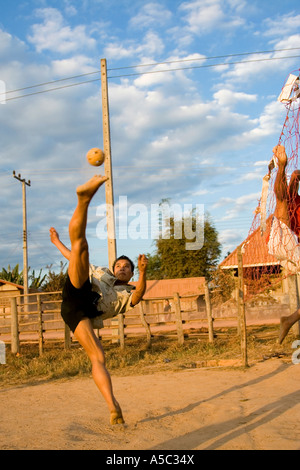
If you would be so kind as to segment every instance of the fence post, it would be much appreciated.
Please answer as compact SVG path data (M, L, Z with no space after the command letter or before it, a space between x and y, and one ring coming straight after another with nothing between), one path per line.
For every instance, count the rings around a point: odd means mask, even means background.
M182 322L181 307L180 302L180 298L178 293L175 293L174 296L175 313L176 319L176 326L177 330L178 342L180 345L183 345L184 341L184 336Z
M244 290L243 266L242 248L240 245L237 250L238 266L238 310L240 330L241 347L242 357L244 367L248 367L247 348L247 341L246 320L245 313Z
M119 315L118 313L118 318L119 332L120 348L123 349L124 349L125 345L124 325L124 315L125 314L121 313Z
M71 337L70 330L69 326L65 323L64 332L64 349L66 350L70 349L71 345Z
M44 340L43 335L43 323L42 314L41 301L40 294L37 294L37 305L38 315L39 333L39 355L41 356L43 353Z
M20 351L19 335L18 320L17 301L16 297L12 297L14 298L11 298L11 350L12 354L18 354Z
M147 343L147 347L150 347L151 345L151 331L148 323L145 318L144 305L143 301L141 301L139 305L140 316L141 322L144 327L146 331Z
M6 347L4 342L0 340L0 364L6 364Z
M111 340L112 344L119 343L119 321L118 317L114 317L112 318L111 319L111 333L112 335Z
M209 338L209 342L212 343L214 342L214 337L213 324L212 313L211 304L210 293L208 283L208 282L205 278L205 300L207 317L208 325Z

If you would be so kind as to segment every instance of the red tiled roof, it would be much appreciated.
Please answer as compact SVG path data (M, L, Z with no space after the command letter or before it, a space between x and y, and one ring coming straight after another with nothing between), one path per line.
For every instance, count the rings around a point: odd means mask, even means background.
M147 280L147 288L145 293L143 297L145 300L155 298L173 297L176 292L181 296L188 295L196 295L194 296L204 295L205 277L195 277L193 278L165 279L163 280ZM138 282L133 282L130 284L136 285Z
M246 267L262 266L273 265L279 265L280 263L276 258L268 253L267 243L272 220L272 216L270 216L267 221L267 226L266 230L262 236L261 233L260 226L250 234L246 240L242 243L243 249L243 266ZM223 269L235 268L238 266L237 257L237 247L231 254L220 263L220 267Z
M15 283L10 282L5 280L1 280L0 278L0 284L6 284L14 286L19 289L22 289L23 291L24 287L23 285L19 285Z

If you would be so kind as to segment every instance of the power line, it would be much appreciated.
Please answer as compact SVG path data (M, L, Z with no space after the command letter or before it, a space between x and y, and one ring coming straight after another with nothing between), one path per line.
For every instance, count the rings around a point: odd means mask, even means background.
M98 79L90 80L82 82L78 82L73 84L66 85L59 87L57 87L46 90L39 91L27 94L21 95L14 97L10 98L6 98L4 101L0 102L1 103L27 97L50 92L55 91L62 89L69 88L80 85L88 83L91 83L96 81L100 81L101 80L100 78ZM33 88L34 86L30 87L27 88ZM35 85L38 86L40 85Z
M241 64L270 61L287 59L292 58L299 58L299 55L293 55L289 56L245 60L244 61L226 62L214 64L208 64L196 66L172 68L173 69L156 70L117 75L113 75L106 77L109 79L160 73L164 73L182 70L187 70L216 67L221 66L227 66ZM246 55L250 55L295 50L299 50L300 48L292 48L288 49L281 49L270 51L253 52L227 55L219 56L177 60L175 61L168 61L149 64L142 64L124 67L114 68L108 69L108 71L121 70L134 68L167 64L187 62L205 60L209 60L219 58L226 58ZM96 79L84 81L52 88L45 90L25 94L10 98L6 98L3 102L9 101L54 91L58 90L95 82L101 80L101 77ZM0 93L0 96L26 90L73 79L100 73L100 71L96 71L83 74L38 84L13 90L6 91L5 93Z
M4 94L7 94L22 91L30 89L44 86L60 82L70 80L77 78L81 78L82 77L100 73L100 69L96 71L77 75L63 78L42 83L21 88L13 90L9 90L0 94L0 96Z
M299 50L300 48L298 47L296 48L291 48L279 49L275 50L263 51L249 52L214 56L206 57L204 56L200 58L182 59L175 60L171 61L166 61L146 64L142 64L113 68L108 68L108 71L127 69L133 68L153 66L176 63L186 62L199 61L216 59L234 57L251 55L260 54L279 52L295 50Z
M243 64L255 62L259 62L279 60L293 58L299 58L300 56L300 55L297 55L293 56L279 57L273 58L255 59L243 61L231 62L227 62L215 64L208 64L199 66L183 67L171 69L161 70L149 71L147 72L127 74L111 76L107 77L109 78L119 78L123 77L136 76L150 74L162 73L183 70L187 70L205 68L220 67L218 66L232 65Z
M279 49L263 51L259 51L222 55L206 57L185 59L181 59L169 61L165 61L152 63L131 65L113 68L108 68L107 71L123 70L127 69L145 67L168 64L199 61L216 59L234 57L245 56L249 55L262 54L287 51L299 50L300 48L286 48L282 49ZM48 85L74 79L101 73L100 69L95 71L63 78L41 83L34 85L24 87L13 90L9 90L0 94L0 96L6 94L22 91L34 88Z

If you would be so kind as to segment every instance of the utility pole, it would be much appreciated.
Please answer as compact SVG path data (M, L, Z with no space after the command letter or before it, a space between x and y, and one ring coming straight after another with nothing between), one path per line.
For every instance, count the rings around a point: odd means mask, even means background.
M24 296L25 303L27 303L28 287L28 257L27 236L27 222L26 199L26 185L31 186L30 180L26 181L25 179L22 179L20 174L16 175L15 171L13 171L13 175L16 179L22 183L22 188L23 210L23 266L24 292Z
M110 129L108 96L107 71L106 59L101 59L101 77L102 99L102 108L103 130L103 149L105 157L104 161L105 175L108 179L105 183L106 206L107 228L108 252L109 269L112 270L112 266L117 256L116 251L115 221L114 214L114 205L113 182L112 173L111 150Z

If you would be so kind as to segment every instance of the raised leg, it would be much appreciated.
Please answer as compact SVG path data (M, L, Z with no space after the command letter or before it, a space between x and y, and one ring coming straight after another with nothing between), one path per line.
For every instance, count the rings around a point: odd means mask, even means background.
M70 280L74 287L79 288L83 285L88 278L89 272L89 261L88 244L86 238L86 229L88 209L90 203L94 195L102 184L108 179L100 175L96 175L86 183L78 187L77 190L78 203L70 222L69 227L69 232L71 244L71 249L68 272Z

